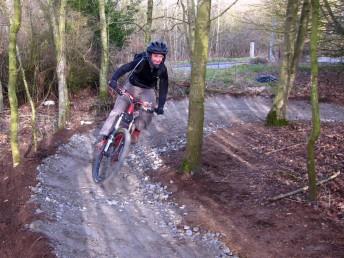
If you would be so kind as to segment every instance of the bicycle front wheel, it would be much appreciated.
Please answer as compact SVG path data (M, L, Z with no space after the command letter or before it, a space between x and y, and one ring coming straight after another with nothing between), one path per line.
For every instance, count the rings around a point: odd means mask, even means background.
M131 138L130 134L128 130L124 128L119 128L116 132L114 136L113 141L106 152L104 148L99 152L96 155L93 165L92 172L92 176L95 183L101 183L111 178L113 174L117 173L123 165L124 161L127 156L129 152Z

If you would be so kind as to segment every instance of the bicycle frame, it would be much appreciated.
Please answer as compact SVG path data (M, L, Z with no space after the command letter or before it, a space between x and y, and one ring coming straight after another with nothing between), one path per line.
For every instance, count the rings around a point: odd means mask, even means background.
M154 113L154 109L152 108L151 103L145 102L138 99L135 99L128 91L124 90L123 90L119 93L129 98L129 104L126 110L127 111L122 112L118 118L104 148L104 152L106 153L113 142L114 137L116 131L124 124L121 122L125 121L124 122L129 125L125 127L129 131L130 135L135 129L135 123L134 125L135 120L139 115L139 110L140 108L148 112Z

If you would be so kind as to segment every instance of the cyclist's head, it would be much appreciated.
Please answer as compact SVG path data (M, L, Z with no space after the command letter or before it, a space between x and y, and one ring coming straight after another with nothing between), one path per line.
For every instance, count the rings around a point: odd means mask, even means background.
M165 43L160 41L152 41L147 47L146 51L149 57L149 60L152 65L157 68L158 68L160 64L164 63L166 56L167 52L168 54L168 49Z
M168 49L165 43L160 41L153 41L147 46L147 50L146 50L148 54L150 54L154 53L163 55L165 57L168 52Z

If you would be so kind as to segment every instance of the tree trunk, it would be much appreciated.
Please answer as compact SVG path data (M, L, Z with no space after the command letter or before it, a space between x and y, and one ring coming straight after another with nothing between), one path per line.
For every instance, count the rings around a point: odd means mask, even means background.
M310 0L304 0L301 12L300 20L299 22L298 31L295 43L293 56L291 60L291 69L290 67L291 73L288 88L288 89L285 102L287 102L292 88L294 84L295 79L298 65L300 57L304 47L304 43L305 37L307 30L309 18L310 10Z
M188 22L187 35L187 41L189 53L189 57L192 57L193 50L194 46L195 34L195 27L196 19L195 21L196 12L196 8L194 0L187 0L187 18Z
M276 61L275 45L276 39L275 33L276 27L276 17L273 16L272 19L272 30L270 39L269 44L269 62L273 63L277 62Z
M286 117L287 105L286 100L286 96L288 92L288 86L290 82L291 69L291 64L294 52L294 48L296 33L295 33L297 17L298 6L299 2L298 0L288 0L287 7L285 26L284 31L284 48L282 62L280 70L280 78L278 86L277 93L274 99L272 107L267 116L266 121L267 125L275 125L279 126L288 124Z
M59 38L57 61L57 70L59 89L58 88L59 94L59 111L58 128L64 128L69 115L69 107L68 92L66 80L66 51L65 34L66 12L66 0L60 0L60 7L59 22L58 29L59 35L58 40Z
M18 126L19 122L18 113L18 103L16 94L17 72L16 49L17 34L19 30L20 26L21 18L21 5L20 0L14 0L13 3L14 12L10 19L10 25L9 44L8 48L9 62L9 73L8 88L8 92L10 107L10 139L12 155L13 163L13 168L20 164L20 154L18 140Z
M312 129L308 140L307 149L307 168L309 180L309 198L311 201L315 201L317 197L317 193L315 163L315 156L314 152L315 144L320 134L320 117L318 97L318 71L317 50L318 38L319 16L319 0L311 0L312 19L311 40L310 46L311 50L311 93L312 115Z
M216 56L219 57L219 50L220 48L219 43L220 27L220 21L221 17L219 16L217 19L216 37L215 53ZM217 6L217 15L221 14L220 13L219 3Z
M1 80L0 78L0 113L2 113L4 108L3 95L3 89L2 85Z
M37 150L37 137L36 118L36 109L32 98L30 92L28 84L26 78L24 69L22 65L21 57L20 52L18 46L16 46L17 53L17 57L22 75L22 77L24 84L25 90L31 109L32 113L31 117L32 137L32 143L35 153Z
M324 5L334 25L334 26L336 33L341 34L339 35L344 35L344 26L342 21L341 20L343 14L342 14L337 17L336 16L333 12L329 3L328 0L323 0ZM340 5L340 4L341 3L337 4Z
M106 19L105 6L105 0L99 0L99 13L100 19L101 39L102 47L101 60L100 77L99 75L100 85L100 97L101 101L105 101L108 95L107 90L107 81L108 71L109 59L108 55L109 51L107 27Z
M59 98L58 105L58 128L61 129L65 127L66 123L69 113L69 107L68 92L66 80L66 54L65 33L66 11L66 0L60 0L59 13L58 23L57 20L57 16L54 8L53 1L49 0L49 17L53 33L54 44L55 48L57 65L56 66L56 71L58 82L58 94Z
M192 61L191 84L189 100L189 112L188 123L187 144L185 158L183 162L183 168L184 172L188 173L192 171L197 172L201 166L201 154L203 138L204 110L204 98L205 86L206 66L208 58L209 39L210 19L211 0L201 0L199 4L196 21L195 42L194 51L192 53Z
M151 41L152 25L153 7L153 0L148 0L147 5L147 25L145 31L145 41L146 45Z

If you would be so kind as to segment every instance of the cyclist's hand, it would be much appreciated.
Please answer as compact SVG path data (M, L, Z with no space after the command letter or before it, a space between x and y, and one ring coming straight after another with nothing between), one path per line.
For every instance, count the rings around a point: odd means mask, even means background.
M115 97L116 93L116 90L109 86L108 89L109 94L113 97Z
M109 88L110 86L114 91L117 87L117 81L113 80L112 80L108 81Z
M155 112L159 115L160 115L164 114L164 110L163 107L159 107L155 109Z
M121 88L123 87L119 87L119 86L115 88L115 92L119 95L123 95L125 91L125 90Z

